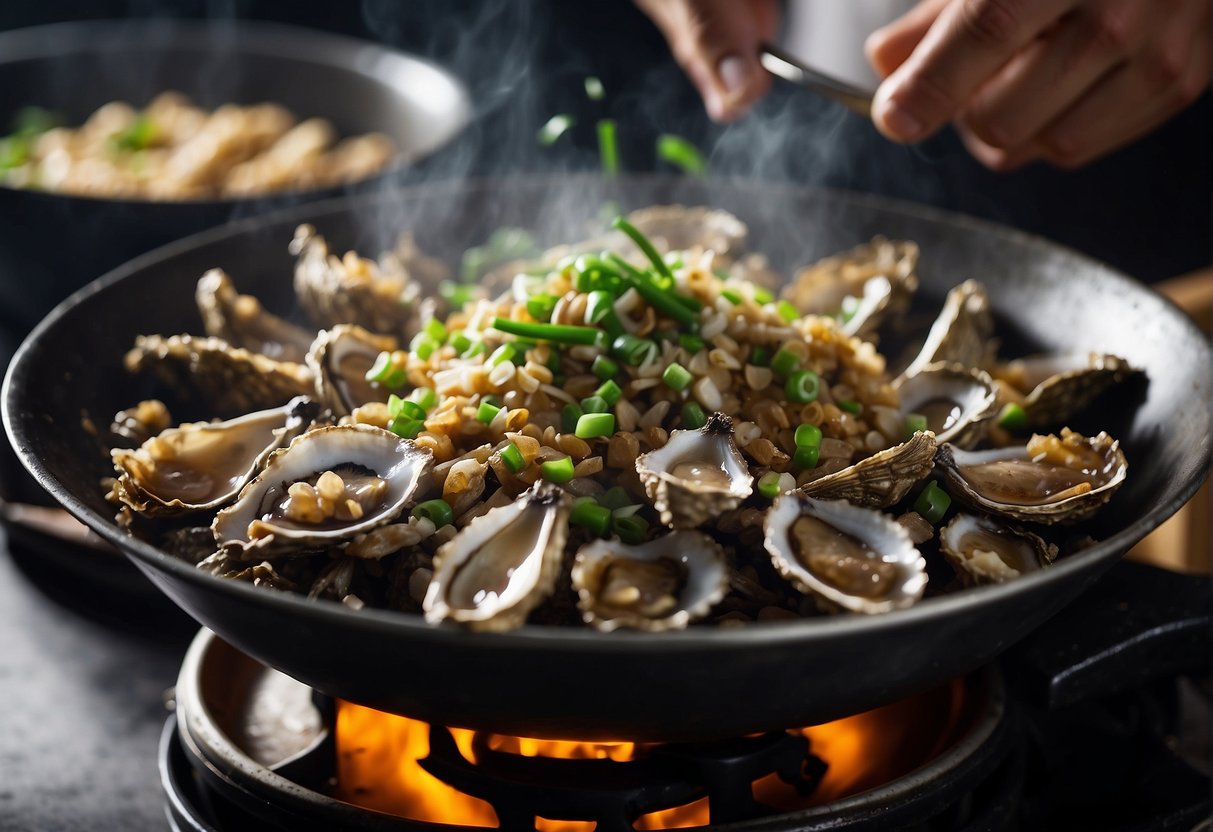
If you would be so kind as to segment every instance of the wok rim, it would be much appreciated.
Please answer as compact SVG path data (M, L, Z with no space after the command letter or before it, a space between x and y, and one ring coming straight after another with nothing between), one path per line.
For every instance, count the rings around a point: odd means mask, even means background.
M7 435L21 461L36 481L73 515L144 567L240 603L269 606L276 614L309 616L314 623L375 632L387 638L419 638L441 643L489 637L494 648L527 651L543 647L602 653L629 652L657 653L711 651L751 647L756 639L768 645L810 645L815 642L875 634L885 629L953 618L979 607L1033 592L1038 585L1065 580L1098 564L1108 566L1185 504L1211 474L1210 439L1207 434L1201 447L1205 461L1182 482L1176 496L1117 533L1044 569L1005 583L966 588L922 600L907 608L878 615L838 615L749 624L739 628L699 627L654 633L619 630L605 634L589 628L528 624L504 633L473 633L448 622L434 627L417 614L375 608L351 609L340 603L319 603L293 593L268 591L243 582L219 578L124 532L112 522L87 506L25 449L16 420L18 377L26 374L28 355L68 312L128 277L192 249L255 234L260 228L351 211L353 203L399 198L420 200L481 189L508 187L511 183L566 185L573 179L601 182L598 173L572 176L519 174L426 183L383 192L331 199L243 219L199 232L140 255L99 277L64 300L28 335L15 353L0 388L0 412ZM1042 237L985 220L904 200L819 186L770 183L741 178L708 179L726 187L756 187L830 199L991 234L1034 248L1066 255L1099 270L1122 289L1147 293L1169 307L1189 336L1201 344L1207 366L1212 350L1195 324L1170 300L1105 263ZM683 177L661 174L636 174L617 179L622 185L676 183Z
M449 86L454 98L457 124L451 134L429 139L427 145L401 149L386 168L369 176L325 187L279 189L242 197L175 199L118 198L13 187L0 182L0 193L48 201L69 200L101 209L235 211L244 206L303 200L313 204L335 198L347 191L389 185L408 169L455 141L474 122L471 95L465 83L449 69L426 57L397 49L384 43L293 24L240 18L221 20L167 18L132 20L100 18L29 26L0 33L0 66L21 61L100 51L87 45L88 39L97 37L96 30L102 28L108 41L134 33L160 33L187 41L187 45L204 46L213 33L224 32L233 51L278 59L306 55L325 66L368 76L353 58L359 52L374 53L379 60L389 60L401 66L414 65L429 70ZM166 43L160 49L167 54L182 45ZM396 85L384 83L385 87L400 91ZM66 48L57 38L68 40Z

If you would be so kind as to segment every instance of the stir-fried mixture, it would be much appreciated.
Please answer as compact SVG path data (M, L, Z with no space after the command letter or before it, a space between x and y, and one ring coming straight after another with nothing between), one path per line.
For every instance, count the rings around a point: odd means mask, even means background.
M146 402L117 416L114 434L143 444L113 451L117 475L109 490L123 520L214 574L362 606L386 606L480 629L508 629L528 621L663 630L700 620L725 624L843 611L877 613L912 605L928 590L928 559L955 577L937 588L1013 578L1046 567L1076 536L1056 529L1090 517L1122 483L1128 465L1108 435L1028 434L1059 425L1132 370L1114 355L1040 356L1001 364L990 352L993 323L983 289L971 280L954 289L914 360L894 377L870 338L902 309L916 286L914 245L880 240L801 270L783 289L762 258L744 254L745 225L725 212L670 206L635 212L591 240L487 269L480 285L444 283L440 301L421 288L441 280L445 269L407 239L378 261L332 255L315 230L302 226L295 240L297 297L321 331L316 335L271 315L217 270L202 276L197 295L208 336L141 336L126 363L203 397L226 420L169 427L163 408Z
M12 133L0 139L0 185L93 197L180 200L241 197L282 190L327 187L370 177L392 163L397 149L386 135L375 133L339 140L333 126L323 118L300 120L284 107L269 103L246 106L228 104L208 113L177 92L164 92L139 111L120 100L103 105L78 128L59 126L53 114L32 107L20 112Z

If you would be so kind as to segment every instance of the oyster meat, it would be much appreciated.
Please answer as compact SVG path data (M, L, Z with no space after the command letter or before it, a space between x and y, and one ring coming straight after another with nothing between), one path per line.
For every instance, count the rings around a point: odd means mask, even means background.
M699 532L679 530L637 546L629 546L617 540L597 540L580 548L575 557L571 579L579 598L578 605L586 622L603 632L623 627L653 631L681 628L705 615L723 598L729 583L723 552L711 538Z
M819 500L794 492L777 497L764 522L764 544L777 571L802 591L816 597L825 609L840 609L869 614L881 613L911 605L921 598L927 582L924 559L913 545L905 528L883 513L838 500Z
M958 514L940 532L940 549L964 584L1003 582L1046 567L1057 556L1057 548L1033 533L998 522L992 518L963 513Z
M366 376L381 352L391 352L399 347L394 337L376 335L356 325L343 324L320 332L308 352L306 361L315 378L317 398L338 417L350 414L355 408L369 402L387 402L390 392L382 386L366 380Z

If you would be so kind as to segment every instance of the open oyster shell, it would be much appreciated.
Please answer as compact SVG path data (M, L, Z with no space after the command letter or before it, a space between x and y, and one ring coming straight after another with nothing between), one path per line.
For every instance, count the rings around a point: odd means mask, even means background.
M199 280L196 289L195 298L207 335L221 339L235 347L258 353L276 361L302 363L313 339L312 334L266 311L254 296L238 294L229 276L221 268L208 270Z
M936 455L936 463L952 496L971 507L991 514L1040 524L1071 523L1086 519L1108 501L1124 481L1127 471L1127 461L1117 442L1103 432L1091 439L1065 428L1059 436L1033 435L1026 445L983 451L965 451L949 445L940 445Z
M964 584L970 585L1003 582L1046 567L1057 556L1057 547L1029 531L1013 527L989 517L978 516L961 512L939 532L940 549Z
M1021 404L1027 414L1030 427L1039 427L1061 423L1080 412L1108 388L1139 372L1118 356L1091 352L1033 356L1011 361L995 368L994 375L1014 388L1025 397Z
M476 518L437 551L433 566L433 575L422 605L427 622L454 621L476 630L505 631L521 625L531 611L552 592L562 564L570 502L567 492L540 482L511 503L493 509Z
M286 448L273 452L260 474L245 486L234 504L218 513L211 527L220 548L244 560L342 546L355 537L394 520L413 501L434 460L430 451L380 428L366 425L325 426L298 436ZM341 477L340 496L328 498L322 481L328 473ZM295 495L293 488L304 482L316 495ZM333 503L331 514L320 501L323 497ZM292 500L298 500L298 510L293 510Z
M753 478L733 439L733 426L730 417L714 412L700 430L673 430L665 446L636 458L636 469L648 495L664 524L677 528L693 528L735 507L752 493Z
M997 391L991 377L982 370L968 368L953 364L932 364L913 375L899 379L893 384L899 395L903 414L916 413L926 417L928 430L934 432L938 443L947 442L962 448L970 448L977 444L984 436L986 422L997 413Z
M228 421L189 423L164 430L135 449L114 449L111 454L118 476L109 496L136 511L149 515L160 516L217 508L233 500L270 454L308 428L320 410L317 404L301 396L282 407L256 412Z
M983 285L977 281L970 279L953 288L948 294L942 309L932 326L920 351L901 375L905 377L913 376L930 365L945 361L967 367L985 368L992 361L996 345L993 335L994 323L987 294Z
M868 614L881 613L911 605L921 598L927 582L924 559L913 545L905 528L883 513L838 500L818 500L793 492L777 497L764 522L764 544L777 571L802 591L817 597L825 609L841 609Z
M729 579L723 552L712 539L699 532L680 530L636 546L629 546L617 540L597 540L580 548L576 555L570 578L579 597L578 606L585 622L602 631L609 631L622 627L653 631L683 628L690 622L706 615L728 590Z
M891 241L877 235L871 242L822 260L799 271L782 294L803 313L836 316L848 311L849 315L840 327L846 335L863 336L874 331L886 317L904 309L917 288L918 280L915 269L918 257L918 247L914 242ZM843 310L848 296L856 306L849 310Z
M856 505L877 508L885 508L899 502L917 483L930 474L933 468L937 445L934 433L928 431L916 433L905 442L872 455L840 471L806 483L799 491L806 495L821 500L845 500Z
M369 402L387 402L389 394L388 389L366 380L366 374L381 352L397 350L399 344L394 337L376 335L356 325L342 324L318 334L307 355L306 361L315 378L317 397L338 416L348 415L357 407Z

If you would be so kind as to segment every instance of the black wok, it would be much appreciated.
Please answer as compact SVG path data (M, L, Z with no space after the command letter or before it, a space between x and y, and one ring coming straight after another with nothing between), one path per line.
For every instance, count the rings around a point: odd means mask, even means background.
M6 378L3 399L5 425L26 466L71 512L126 551L151 580L192 615L246 653L330 694L428 720L522 735L663 740L720 737L827 720L889 702L979 666L1041 624L1189 497L1207 472L1210 446L1210 350L1196 329L1170 303L1105 266L1044 241L968 219L870 197L757 184L637 178L606 186L594 178L497 180L405 190L390 198L361 198L230 225L166 247L119 268L61 305L23 345ZM284 249L296 222L306 219L335 241L337 249L377 250L398 228L411 227L425 246L452 257L503 223L542 229L551 240L572 239L578 223L595 213L605 196L629 206L675 201L709 203L734 211L751 225L751 246L784 268L855 244L879 233L920 243L923 292L936 306L947 288L970 276L986 282L1008 350L1092 348L1121 354L1148 373L1148 383L1120 390L1075 427L1107 430L1122 440L1130 463L1130 478L1092 530L1103 542L1015 582L929 598L914 608L878 617L846 616L660 634L614 633L531 626L506 634L475 634L391 612L356 611L211 577L117 529L98 483L109 467L96 438L80 428L82 413L103 426L114 411L155 391L148 381L121 373L119 360L138 332L199 331L191 294L196 277L213 265L228 269L239 286L287 310L291 261Z

